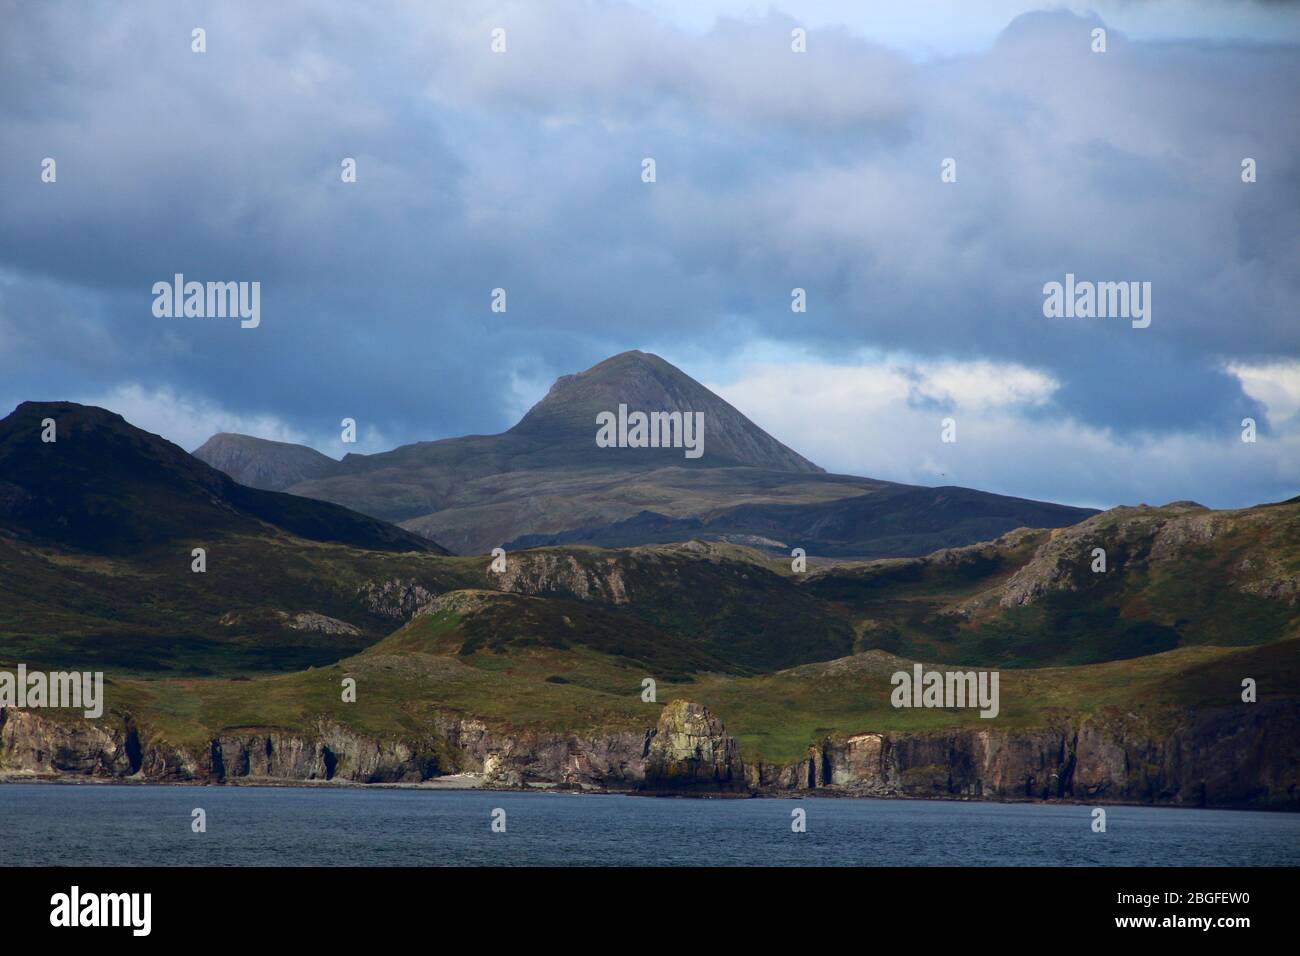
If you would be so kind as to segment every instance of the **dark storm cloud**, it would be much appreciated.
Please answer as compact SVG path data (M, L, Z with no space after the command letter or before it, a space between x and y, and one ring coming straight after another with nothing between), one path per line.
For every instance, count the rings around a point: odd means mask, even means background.
M240 414L272 413L308 435L328 431L342 414L371 422L393 442L504 428L518 408L518 379L534 384L633 346L727 356L754 338L796 344L829 360L866 345L926 357L988 358L1043 370L1060 383L1052 411L1119 433L1225 430L1258 408L1223 365L1300 357L1300 177L1294 91L1300 57L1292 46L1131 43L1112 29L1105 55L1088 50L1094 21L1063 12L1018 18L987 53L921 65L840 29L814 32L806 55L789 53L791 19L720 20L707 34L690 36L651 14L612 4L169 4L12 4L0 42L0 208L0 320L7 399L83 394L127 382L201 397ZM262 327L153 318L150 286L181 271L189 278L262 282ZM1151 281L1155 318L1145 331L1116 320L1045 320L1041 286L1070 272L1087 279ZM58 185L38 181L42 157L58 159ZM489 30L506 26L509 53L490 53ZM809 313L789 312L791 287L808 289ZM342 157L358 159L358 184L338 181ZM958 183L939 183L939 162L957 158ZM1259 183L1240 182L1242 157L1259 161ZM492 288L507 288L509 312L488 311ZM192 27L207 29L208 53L190 52ZM658 183L639 181L644 156L657 160Z

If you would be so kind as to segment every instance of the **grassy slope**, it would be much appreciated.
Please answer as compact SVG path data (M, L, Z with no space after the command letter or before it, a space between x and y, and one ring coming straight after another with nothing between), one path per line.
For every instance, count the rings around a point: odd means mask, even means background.
M1188 519L1169 509L1117 509L1061 533L1079 537L1077 557L1065 576L1068 586L1051 589L1026 606L1000 607L997 600L1016 572L1049 540L1050 532L1017 533L985 546L962 550L959 560L907 559L842 565L810 577L804 586L854 620L858 649L876 649L921 659L988 666L1022 667L1083 664L1140 657L1190 645L1245 646L1300 636L1300 614L1293 603L1247 591L1263 571L1279 581L1300 574L1300 507L1290 504L1214 514L1224 529L1210 541L1185 543L1175 554L1152 558L1153 542L1168 522ZM1111 566L1107 574L1093 574L1088 566L1092 545L1106 545Z
M231 535L171 543L127 558L31 546L0 533L0 661L24 661L33 666L97 667L125 673L195 676L262 673L329 664L380 640L401 622L375 615L358 593L368 582L414 582L432 593L494 585L485 558L372 552L275 535ZM604 605L625 634L653 633L670 651L654 657L659 672L675 677L698 670L761 670L843 655L853 648L848 621L742 548L722 548L703 558L671 548L611 553L582 549L566 551L583 568L613 561L638 597L632 605ZM358 636L295 632L271 616L277 610L292 614L312 610L360 628ZM190 547L207 548L207 573L197 574L190 570ZM520 625L502 611L491 618L503 634ZM590 602L574 603L568 614L588 624ZM558 590L547 597L557 602L575 597ZM232 612L239 620L233 627L220 621Z
M610 623L587 620L590 642L553 647L531 627L503 640L483 641L477 614L464 623L454 612L424 615L374 647L331 666L277 676L239 680L117 680L109 692L110 706L133 713L138 721L171 741L198 744L217 731L241 728L308 729L320 718L335 720L368 734L422 737L431 732L434 710L459 711L503 728L562 730L585 728L632 728L656 719L657 707L640 702L641 678L656 673L650 665L625 655L634 650ZM343 677L357 679L357 703L345 705L340 698ZM555 605L559 618L571 612L603 613ZM648 642L640 648L648 657L661 652ZM500 595L507 602L526 600Z
M414 581L434 592L483 581L483 560L419 554L392 554L303 541L284 535L229 535L178 541L125 558L30 546L0 533L0 661L23 661L32 666L70 666L139 673L233 674L295 669L331 663L380 639L397 623L373 613L357 593L366 582L394 580ZM293 614L310 611L339 619L361 629L357 636L296 631L274 621L272 609ZM191 571L191 547L207 549L207 573ZM240 623L229 627L218 622L228 612L240 613Z
M1287 599L1244 593L1265 564L1276 582L1297 571L1295 534L1300 504L1226 516L1230 526L1210 542L1190 541L1171 562L1141 559L1147 514L1134 524L1122 575L1078 577L1079 589L1051 593L1027 607L1005 610L992 601L1048 536L1034 531L943 559L844 565L806 577L743 549L713 546L696 555L681 546L614 553L574 549L577 562L617 563L638 601L635 607L488 592L483 559L363 552L291 539L231 537L210 550L207 576L188 571L188 547L127 559L34 549L0 537L0 660L109 670L109 707L132 714L148 731L178 742L199 743L217 732L247 728L309 729L323 717L366 732L420 739L430 734L435 710L457 710L500 727L558 730L643 728L653 723L659 706L640 701L642 678L658 680L660 702L684 696L712 707L739 738L746 758L788 762L824 735L959 726L1038 727L1058 716L1120 708L1167 716L1172 708L1235 705L1243 675L1260 681L1260 700L1300 697L1298 615ZM787 589L822 608L809 621L840 615L856 627L858 655L763 673L743 661L745 641L729 646L726 621L761 611L763 628L779 627ZM1002 715L992 723L969 711L893 710L888 676L914 659L1000 667ZM382 618L358 619L357 589L365 580L417 580L434 592L467 588L381 640L391 625ZM235 606L323 612L366 627L360 638L219 629L212 621ZM1175 630L1180 647L1135 657L1134 623ZM818 644L799 627L773 632L802 654ZM358 703L340 702L342 677L358 679ZM309 665L315 668L247 679L253 671ZM195 657L223 677L196 679ZM966 619L940 613L974 606ZM1079 663L1100 654L1126 659Z
M723 716L729 731L738 738L746 755L785 763L799 758L810 743L828 735L847 735L869 731L922 730L961 727L996 730L1045 727L1053 716L1099 714L1109 709L1138 710L1166 719L1176 708L1240 706L1241 678L1248 675L1259 681L1260 700L1300 697L1300 641L1292 640L1254 648L1186 648L1136 659L1080 666L1031 669L1000 669L1000 715L994 720L982 720L974 710L894 709L889 705L890 675L899 669L910 669L912 663L876 650L833 664L810 665L771 675L736 680L707 679L694 688L668 688L666 693L692 697Z
M786 563L775 562L750 549L727 545L676 544L611 551L585 547L545 548L515 555L533 592L549 597L578 598L591 581L606 582L604 587L589 590L587 599L605 603L666 633L691 640L710 653L741 668L762 671L841 656L853 651L853 632L847 616L798 586Z
M972 710L893 709L889 704L890 674L911 664L878 651L753 678L708 674L689 684L659 683L657 705L641 702L641 679L655 672L641 662L611 657L586 646L563 650L531 646L462 655L451 650L461 639L455 618L431 618L416 628L434 653L382 645L328 668L250 680L115 680L109 690L110 708L129 710L143 726L171 741L198 744L217 732L251 729L307 730L322 717L373 735L419 739L431 733L434 710L460 711L502 729L555 731L637 729L653 725L660 705L679 696L702 702L719 715L741 744L745 759L787 763L800 758L809 744L828 735L966 727L979 729L1038 728L1063 714L1100 714L1110 709L1145 712L1157 720L1166 719L1175 708L1238 706L1242 676L1257 678L1261 701L1300 696L1300 643L1294 640L1255 648L1187 648L1130 661L1074 667L1001 671L1001 716L985 722ZM358 680L358 703L342 704L339 691L345 675ZM416 637L408 632L399 645Z

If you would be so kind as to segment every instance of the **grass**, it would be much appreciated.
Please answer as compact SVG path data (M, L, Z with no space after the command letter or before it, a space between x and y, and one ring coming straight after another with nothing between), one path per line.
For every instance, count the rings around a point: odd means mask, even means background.
M383 638L397 623L372 611L358 594L368 582L413 581L433 592L484 582L482 562L476 559L361 551L340 545L312 543L281 535L227 535L141 551L129 557L92 556L29 545L0 533L0 661L23 661L33 666L91 668L144 675L230 675L288 671L332 663ZM358 636L295 631L269 613L276 609L292 614L311 610L346 622L360 629ZM194 573L190 566L191 546L207 549L207 573ZM221 624L222 617L235 612L238 625Z
M722 719L747 759L787 764L802 758L809 745L827 737L871 732L1047 728L1064 717L1104 720L1121 713L1142 712L1156 725L1194 709L1240 707L1241 677L1256 677L1261 701L1300 698L1300 640L1247 648L1192 647L1130 660L1082 666L1000 670L1000 715L987 721L970 709L893 709L890 676L913 662L877 651L757 676L705 674L688 683L658 682L656 705L641 701L642 679L655 674L641 662L616 658L588 647L552 648L540 644L510 648L507 654L484 648L463 656L456 648L464 633L459 620L449 614L405 630L401 637L326 668L253 679L113 680L108 689L109 708L130 715L154 737L198 747L216 734L257 729L309 732L321 721L337 723L368 735L421 741L438 738L436 716L453 712L476 718L498 730L515 733L644 730L654 725L661 704L679 697L701 702ZM357 680L357 703L342 703L342 678Z
M912 662L876 651L829 665L810 665L774 674L738 679L707 677L691 688L665 687L663 695L689 696L719 714L741 745L744 757L788 764L802 757L810 744L829 735L846 736L866 732L968 729L1042 729L1065 715L1102 717L1119 711L1142 711L1158 721L1188 709L1251 706L1240 702L1242 676L1257 676L1261 700L1300 698L1300 640L1250 648L1184 648L1137 659L1071 667L1000 669L1000 713L996 719L982 719L971 709L895 709L889 704L890 677L896 670L910 670Z
M572 558L594 595L579 601L578 578L536 578L542 597L497 592L485 559L371 551L273 533L226 533L207 540L208 573L189 571L189 540L118 556L39 547L0 533L0 666L108 671L108 706L152 737L197 747L221 733L263 728L309 733L324 721L436 748L444 716L458 713L507 732L606 732L653 727L661 705L641 701L643 680L653 678L660 703L679 697L702 702L721 717L749 760L791 763L822 737L880 731L1048 727L1066 715L1101 720L1132 711L1163 722L1197 708L1238 707L1242 677L1258 679L1261 699L1300 699L1300 614L1286 598L1286 574L1300 572L1300 504L1224 514L1222 531L1207 541L1191 540L1167 561L1150 559L1161 523L1155 510L1104 517L1098 533L1116 538L1114 574L1079 573L1025 607L1001 608L996 595L1049 537L1047 532L1026 533L942 557L836 565L803 577L752 551L728 546L541 550L536 555ZM991 722L968 710L892 709L889 676L914 661L1001 670L1001 715ZM365 586L392 580L444 596L435 610L402 624L363 599ZM294 631L272 612L314 611L356 625L356 636ZM357 703L341 702L343 678L357 679ZM1281 597L1249 593L1262 580ZM615 577L628 601L614 600Z

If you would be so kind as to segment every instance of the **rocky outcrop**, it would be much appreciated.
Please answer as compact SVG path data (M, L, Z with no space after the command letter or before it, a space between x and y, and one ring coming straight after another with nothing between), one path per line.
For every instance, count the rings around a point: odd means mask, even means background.
M1237 568L1238 574L1247 579L1239 588L1242 592L1271 600L1284 601L1290 606L1295 606L1300 599L1300 574L1288 571L1284 563L1271 553L1243 559Z
M1100 585L1104 579L1090 570L1094 548L1104 549L1110 569L1149 568L1176 562L1226 535L1236 533L1248 545L1225 585L1246 593L1295 605L1300 588L1300 578L1269 553L1269 545L1259 534L1276 515L1261 509L1236 512L1213 512L1194 502L1175 502L1156 509L1146 506L1114 508L1070 527L1052 530L1049 538L1001 589L997 603L1003 608L1031 605L1050 592L1086 590ZM977 598L965 610L982 603Z
M36 503L32 495L21 487L6 481L0 480L0 516L21 517L30 513Z
M359 636L362 630L349 623L314 611L306 611L293 614L277 609L253 609L255 610L226 612L217 621L222 627L240 627L273 625L293 630L334 635Z
M417 611L415 617L434 615L445 612L464 617L482 612L492 607L494 603L512 599L496 591L471 588L465 588L446 592L439 595Z
M621 562L611 555L582 562L572 553L549 551L518 552L508 555L505 570L491 575L492 580L501 590L532 596L555 595L614 604L626 604L630 600Z
M211 743L208 761L202 765L210 778L224 782L255 780L344 780L355 782L416 782L440 774L440 764L435 746L426 742L381 740L361 735L335 724L321 723L310 736L277 732L241 734L224 734Z
M1098 579L1091 572L1092 551L1096 548L1105 549L1110 567L1118 569L1128 563L1146 559L1150 553L1152 538L1162 522L1162 517L1139 514L1128 520L1123 520L1119 513L1128 510L1140 511L1145 509L1114 509L1067 528L1053 530L1048 540L1039 547L1031 559L1012 576L1002 590L998 603L1003 608L1030 605L1052 591L1075 591L1093 586Z
M361 633L360 629L347 622L312 611L298 613L294 615L286 615L287 624L290 629L309 632L326 634L356 636Z
M536 785L660 793L818 793L850 796L1011 800L1049 800L1299 810L1300 802L1300 704L1268 702L1202 712L1101 714L1060 720L1041 729L965 729L917 732L870 732L826 738L809 746L805 756L794 763L745 762L721 720L698 703L677 699L664 707L656 724L645 729L577 732L504 731L468 716L449 712L436 715L427 738L382 740L323 719L306 733L256 729L228 730L198 745L175 745L117 714L94 721L58 718L36 711L0 710L0 779L63 778L132 779L165 782L242 783L306 781L417 782L452 773L477 772L485 786L520 787Z
M372 581L365 584L358 590L358 596L366 607L375 615L404 622L410 620L415 613L432 601L436 595L415 581L407 580L392 579L384 581Z
M483 779L486 786L516 787L535 784L546 784L579 789L603 789L626 790L640 788L645 778L647 745L651 732L631 732L586 735L572 734L531 734L502 738L492 735L486 736L481 761Z
M644 788L654 790L706 791L734 792L747 790L745 769L735 740L727 734L721 721L700 704L684 700L674 700L664 707L656 729L648 744Z
M11 774L125 777L138 772L141 766L141 749L139 737L132 725L121 721L111 725L107 720L65 720L46 716L38 711L0 708L0 771Z

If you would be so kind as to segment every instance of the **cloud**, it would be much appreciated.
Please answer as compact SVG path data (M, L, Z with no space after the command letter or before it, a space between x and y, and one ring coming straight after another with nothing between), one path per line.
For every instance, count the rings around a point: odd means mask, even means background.
M1111 42L1105 55L1088 48L1096 15L1033 11L1011 0L977 12L959 4L938 32L949 55L915 56L916 12L800 5L759 15L731 6L718 17L611 2L412 4L214 5L157 1L124 6L14 5L0 41L0 149L0 371L16 397L107 396L134 385L146 396L180 395L255 423L265 416L326 445L343 416L364 422L365 447L505 429L549 380L631 347L697 358L685 368L727 371L765 342L831 367L860 350L910 358L909 409L1016 407L1016 421L1054 415L1131 452L1128 481L1098 484L1130 501L1167 446L1210 455L1251 415L1281 441L1278 386L1236 372L1300 360L1300 122L1289 96L1300 62L1294 11L1251 6L1249 36L1270 24L1284 43L1231 42L1216 4L1101 4ZM150 286L179 272L199 280L262 282L262 327L153 318ZM1152 282L1153 325L1043 318L1041 286L1070 271L1083 279ZM1025 474L1063 468L1060 448L1021 443ZM1250 471L1222 485L1220 501L1246 503L1257 493ZM1184 13L1170 42L1150 42L1159 6ZM808 23L808 53L790 52L790 29ZM208 29L208 53L189 51L194 25ZM507 28L508 53L490 52L492 27ZM39 181L44 156L58 159L58 183ZM793 287L807 290L808 312L789 311ZM358 182L340 182L343 158L357 159ZM508 290L508 312L489 311L495 287ZM1258 161L1258 182L1240 181L1245 156ZM643 158L657 160L657 183L640 181ZM957 160L957 182L939 180L944 158Z
M1255 365L1240 363L1230 363L1226 370L1239 379L1244 392L1264 406L1269 422L1276 427L1295 426L1300 415L1300 361L1280 361L1271 363Z
M351 453L369 454L393 448L392 440L371 422L357 421L356 442L343 443L341 419L337 428L333 422L314 421L312 430L306 431L271 413L237 413L209 399L179 392L169 387L149 389L137 383L124 383L105 392L75 394L68 400L113 410L137 427L161 436L191 452L216 433L237 433L276 441L307 445L335 458Z
M526 2L508 2L449 24L442 18L422 25L431 74L426 93L444 109L492 108L561 122L560 127L595 119L609 127L675 120L685 114L730 127L777 125L808 130L839 130L900 121L910 110L912 69L898 54L835 26L817 33L818 56L792 56L792 32L800 23L777 12L760 19L722 17L704 34L687 33L646 12L624 5L609 5L598 11L573 0L561 0L546 7ZM505 55L486 55L492 30L504 30Z
M730 381L710 386L778 438L830 471L926 485L962 485L996 492L1095 507L1195 499L1214 508L1292 498L1300 481L1300 435L1294 430L1259 438L1255 444L1241 442L1239 430L1225 435L1151 434L1132 439L1079 422L1052 402L1052 379L1033 369L982 362L930 362L898 355L863 354L832 365L799 355L778 363L763 360L739 362ZM1248 372L1252 382L1270 395L1285 394L1281 407L1294 411L1300 400L1300 365ZM957 442L942 442L943 419L955 418ZM934 405L914 401L918 391L945 397Z
M234 413L211 402L179 394L168 388L149 390L137 384L122 384L103 394L77 396L74 400L84 404L107 408L120 414L133 425L168 439L189 451L193 450L213 435L220 432L240 433L276 441L303 443L307 440L306 434L271 414L249 415Z

